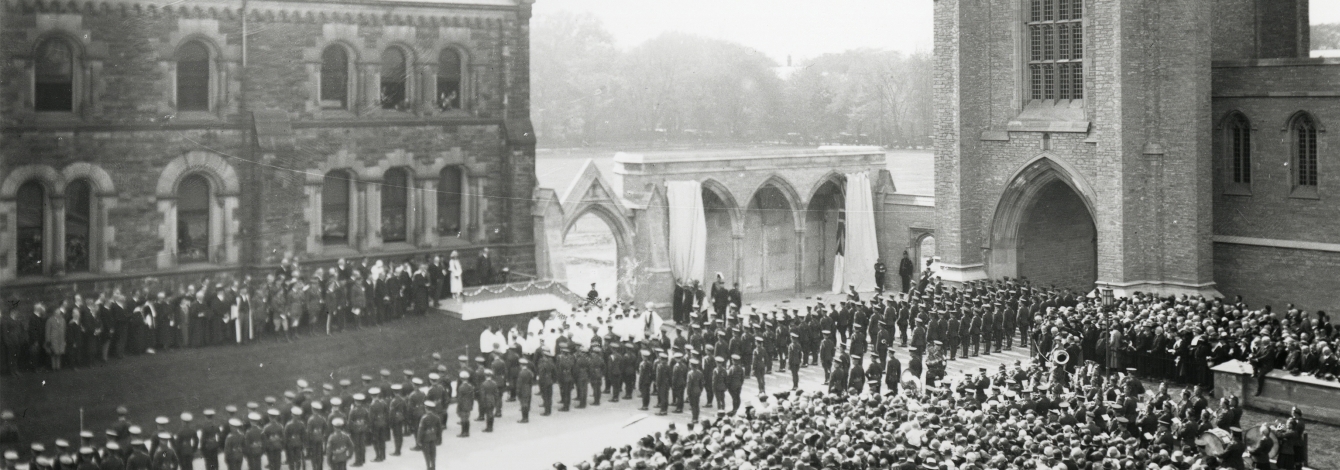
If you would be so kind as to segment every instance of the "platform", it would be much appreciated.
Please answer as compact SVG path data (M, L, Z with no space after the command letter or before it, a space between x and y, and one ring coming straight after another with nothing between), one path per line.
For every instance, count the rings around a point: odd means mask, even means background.
M1340 382L1320 379L1309 375L1294 375L1278 369L1267 373L1264 390L1257 396L1256 378L1252 377L1253 367L1249 364L1235 359L1213 367L1216 397L1232 395L1239 396L1246 407L1287 416L1294 406L1298 407L1306 420L1320 422L1332 425L1340 425Z
M549 281L529 281L467 288L460 296L439 301L434 309L439 312L466 321L555 311L565 314L571 313L571 306L583 300L560 283Z

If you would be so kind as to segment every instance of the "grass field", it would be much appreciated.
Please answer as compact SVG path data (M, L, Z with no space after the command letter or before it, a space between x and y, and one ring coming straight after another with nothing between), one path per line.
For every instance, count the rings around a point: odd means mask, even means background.
M243 405L248 401L262 402L265 395L281 398L283 390L295 388L295 379L304 378L318 388L322 382L337 383L342 377L356 380L363 374L376 374L381 367L391 369L398 380L403 369L411 368L426 376L433 352L440 352L451 362L468 348L473 355L479 333L489 321L506 325L523 320L514 319L463 322L435 313L424 317L408 317L381 326L327 336L303 337L294 343L278 342L169 351L165 353L132 357L89 368L6 377L0 383L0 406L15 411L24 441L50 442L58 437L76 440L82 407L85 427L99 435L115 420L115 406L123 404L130 408L132 422L151 426L156 415L169 415L175 423L182 410L196 413L211 406L222 414L225 404Z

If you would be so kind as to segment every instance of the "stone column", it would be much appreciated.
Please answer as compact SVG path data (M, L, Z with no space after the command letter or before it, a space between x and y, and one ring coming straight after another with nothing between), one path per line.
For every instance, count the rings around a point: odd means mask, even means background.
M438 246L437 219L438 215L437 200L437 194L438 182L435 177L421 177L419 181L420 187L417 191L420 195L421 207L420 227L417 246L424 247Z
M804 255L806 228L796 228L795 233L796 248L795 251L795 292L798 294L804 292L804 269L806 258Z
M52 260L50 266L44 271L48 274L64 275L66 262L65 237L65 197L53 195L49 199L51 219L47 225L51 242L47 246L51 248L44 259Z
M323 214L322 184L308 181L304 188L308 203L307 211L303 211L308 223L307 246L307 253L315 255L320 254L323 250L322 236Z

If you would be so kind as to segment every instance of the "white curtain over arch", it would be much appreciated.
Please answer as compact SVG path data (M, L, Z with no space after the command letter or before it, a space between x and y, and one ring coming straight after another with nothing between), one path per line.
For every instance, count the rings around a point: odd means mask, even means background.
M701 184L697 181L666 181L669 224L669 248L672 276L681 283L690 284L694 281L704 281L704 273L706 257L706 240L707 236Z
M834 275L842 277L842 282L834 282L835 286L854 285L858 291L875 291L874 274L874 265L879 258L871 183L868 172L846 174L845 209L845 235L842 266L835 266Z

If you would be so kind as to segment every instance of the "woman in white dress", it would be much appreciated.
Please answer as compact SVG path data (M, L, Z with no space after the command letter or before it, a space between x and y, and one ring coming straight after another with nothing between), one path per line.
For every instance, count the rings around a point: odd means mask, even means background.
M450 287L450 294L452 298L456 298L462 292L463 288L462 277L463 271L457 251L452 251L450 255L450 259L448 267Z

